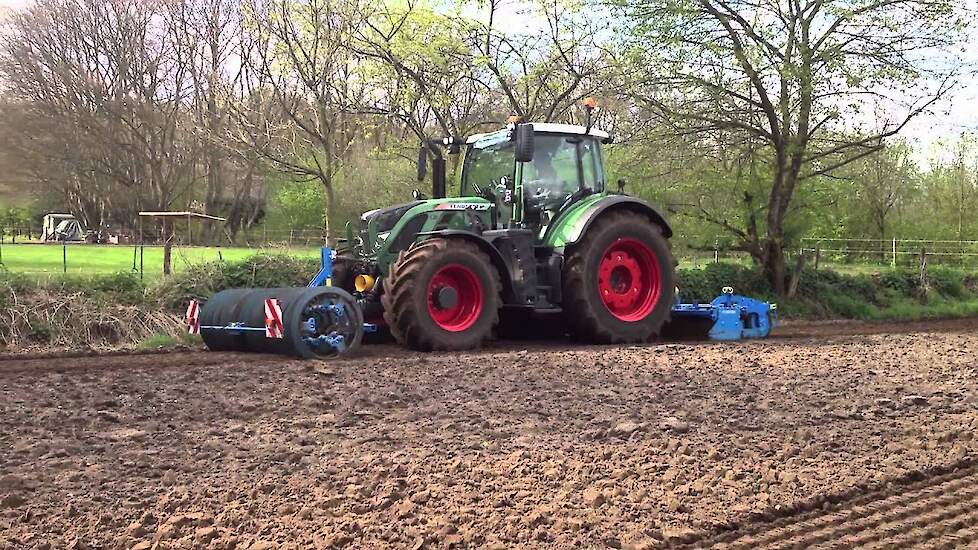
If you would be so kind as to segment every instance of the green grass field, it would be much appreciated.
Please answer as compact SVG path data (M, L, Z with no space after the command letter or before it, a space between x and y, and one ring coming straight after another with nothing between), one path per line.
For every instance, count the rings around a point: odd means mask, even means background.
M68 275L87 275L103 273L129 272L134 268L134 249L136 249L136 269L139 269L138 247L109 245L68 244L66 250ZM2 264L11 272L45 275L58 275L64 272L62 246L55 244L3 244L2 249ZM318 248L236 248L194 247L182 248L174 247L172 258L173 270L178 271L192 264L222 259L231 261L238 260L262 252L286 253L300 257L318 258ZM151 277L162 275L163 248L156 246L145 246L143 253L144 276Z

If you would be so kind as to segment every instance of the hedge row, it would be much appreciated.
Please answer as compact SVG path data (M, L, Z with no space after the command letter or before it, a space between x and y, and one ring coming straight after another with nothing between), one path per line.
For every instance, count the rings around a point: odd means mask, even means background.
M179 319L190 299L206 299L222 289L244 287L284 287L305 285L318 269L318 261L281 255L256 255L243 261L201 263L162 281L146 282L128 273L80 278L41 280L0 271L0 306L13 316L0 331L0 345L21 345L26 342L65 345L107 345L137 342L169 327L179 327ZM758 270L736 264L718 263L699 269L680 269L678 273L680 292L684 300L710 301L726 286L732 286L737 293L779 302L783 316L809 318L902 318L978 314L978 274L956 269L930 267L925 288L916 270L887 269L865 274L843 274L827 270L804 269L796 296L790 300L779 300L765 277Z

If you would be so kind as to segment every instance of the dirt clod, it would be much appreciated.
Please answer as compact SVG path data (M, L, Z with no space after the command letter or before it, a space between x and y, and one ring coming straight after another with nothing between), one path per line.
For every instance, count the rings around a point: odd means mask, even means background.
M901 402L911 405L925 405L928 403L928 399L926 397L919 395L907 395L902 397L901 398Z
M607 499L603 491L598 488L590 487L583 492L582 498L586 504L592 507L599 507L606 502Z
M680 434L687 433L690 429L690 424L675 417L669 416L662 423L662 428Z

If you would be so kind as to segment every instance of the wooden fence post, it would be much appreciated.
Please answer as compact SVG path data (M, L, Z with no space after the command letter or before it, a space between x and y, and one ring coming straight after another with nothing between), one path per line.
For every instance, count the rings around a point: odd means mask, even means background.
M919 272L919 278L921 298L926 299L929 292L929 280L927 274L927 257L926 248L922 247L920 251Z
M818 272L820 261L820 246L816 245L816 247L814 253L814 270Z
M806 258L805 252L800 252L797 257L795 267L789 281L789 286L787 290L787 297L792 298L796 295L800 281Z
M172 269L171 264L172 248L174 236L174 232L172 223L169 217L163 217L163 237L164 241L163 245L163 275L166 276L170 275Z

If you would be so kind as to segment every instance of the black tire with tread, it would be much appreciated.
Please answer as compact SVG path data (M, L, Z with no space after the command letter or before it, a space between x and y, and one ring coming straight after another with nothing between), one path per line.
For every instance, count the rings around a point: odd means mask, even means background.
M475 349L492 339L499 317L501 283L499 274L487 255L474 244L458 239L432 238L417 243L406 251L400 252L397 259L391 262L387 276L384 281L384 292L381 299L384 310L384 318L392 335L401 344L418 351L445 351ZM441 267L449 264L460 264L473 270L480 280L484 292L482 313L473 326L462 332L451 332L440 328L428 314L427 295L428 282Z
M668 241L662 234L662 229L647 217L631 211L614 211L603 215L574 247L565 260L563 282L565 320L573 336L587 342L603 344L616 344L646 342L658 336L663 326L670 318L673 292L675 285L675 263ZM634 238L647 244L659 263L661 277L659 298L650 314L644 320L633 322L623 321L614 316L603 303L597 288L597 267L605 251L616 240L623 237Z

